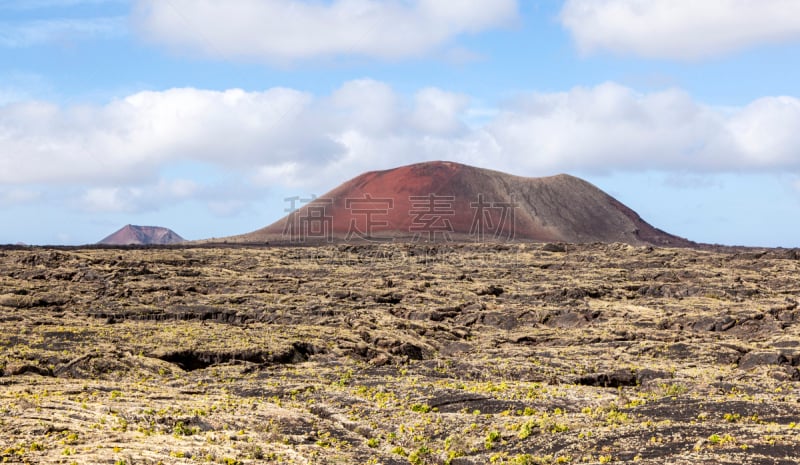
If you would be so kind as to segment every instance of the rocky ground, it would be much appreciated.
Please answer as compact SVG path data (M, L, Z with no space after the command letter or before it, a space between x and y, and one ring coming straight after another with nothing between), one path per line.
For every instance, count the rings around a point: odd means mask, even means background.
M609 245L566 245L544 244L423 246L396 244L291 248L9 249L0 251L0 461L12 463L114 464L249 463L342 464L546 464L553 463L792 464L800 461L800 254L793 250L720 252Z

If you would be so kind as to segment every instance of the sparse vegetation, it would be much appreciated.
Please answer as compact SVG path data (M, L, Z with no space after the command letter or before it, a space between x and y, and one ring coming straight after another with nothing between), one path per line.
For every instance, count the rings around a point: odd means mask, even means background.
M7 250L0 259L0 463L205 463L250 465L254 463L368 463L455 464L459 463L532 464L633 462L689 464L725 460L751 464L798 458L796 360L800 360L800 310L793 294L799 267L797 260L768 255L632 247L618 244L574 246L555 254L533 244L429 246L386 244L342 247L102 250Z

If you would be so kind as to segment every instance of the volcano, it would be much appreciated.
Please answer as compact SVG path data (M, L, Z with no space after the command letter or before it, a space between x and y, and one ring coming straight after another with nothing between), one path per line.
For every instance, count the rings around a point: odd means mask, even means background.
M138 226L129 224L112 234L102 240L97 244L106 245L164 245L175 244L185 242L183 238L168 228L152 226Z
M693 246L693 242L667 233L648 224L638 214L595 186L579 178L564 174L549 177L526 178L451 162L420 163L382 171L367 172L304 204L273 224L248 234L226 238L231 242L255 243L259 242L306 243L353 241L376 242L398 240L435 242L458 241L530 241L575 243L614 242L679 247Z

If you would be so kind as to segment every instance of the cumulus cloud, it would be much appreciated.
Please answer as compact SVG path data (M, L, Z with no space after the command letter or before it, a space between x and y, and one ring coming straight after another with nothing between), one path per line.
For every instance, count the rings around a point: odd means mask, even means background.
M800 123L800 100L793 97L766 97L739 108L717 108L694 101L686 92L674 89L642 94L613 82L590 88L579 87L563 93L533 94L521 99L517 107L505 111L484 128L502 149L500 154L534 170L591 170L614 171L656 170L706 172L727 172L741 170L796 170L800 168L800 138L794 130Z
M418 92L414 97L415 107L412 117L414 126L419 130L426 133L447 135L465 129L460 117L468 108L470 100L468 96L446 92L437 88L425 88Z
M141 92L102 106L61 107L50 103L31 101L10 103L0 108L0 184L53 183L132 184L152 181L162 166L183 161L208 163L250 173L253 180L262 185L290 183L293 178L303 179L307 167L323 164L358 163L368 166L381 154L352 160L346 142L361 138L372 141L380 138L411 140L418 134L443 135L461 127L459 109L465 108L466 97L436 89L423 89L410 104L385 83L366 79L348 82L328 96L317 96L291 89L275 88L260 92L247 92L240 90L210 91L187 88L153 92ZM409 155L396 153L386 161L406 160Z
M406 96L382 82L365 79L345 83L328 95L314 95L293 89L275 88L261 92L173 89L160 92L141 92L103 106L61 107L43 102L17 102L0 107L0 184L22 189L39 184L75 186L85 190L80 204L91 211L140 211L189 198L218 202L209 206L221 215L241 208L241 197L203 198L204 181L162 182L163 170L178 163L201 163L232 174L250 189L289 188L318 193L364 171L386 168L419 161L445 159L532 176L574 171L609 172L659 170L678 173L731 172L741 170L792 172L800 171L800 99L782 96L766 97L737 108L719 108L703 104L677 88L645 93L614 83L574 88L566 92L521 94L512 104L488 111L482 102L479 109L472 108L468 96L428 87ZM477 110L483 115L479 123L467 124Z
M471 115L467 98L438 89L423 89L404 103L399 97L389 98L385 87L375 91L381 102L394 102L394 106L382 103L380 121L392 121L376 131L375 126L358 120L349 120L327 132L341 148L339 154L322 158L313 165L296 161L265 166L259 174L268 182L306 184L319 177L331 181L341 181L364 170L386 168L415 161L446 159L533 176L572 171L599 172L660 170L679 173L732 172L742 170L779 171L800 169L800 136L792 129L800 126L800 100L792 97L766 97L739 108L718 108L698 102L679 88L643 93L615 83L605 83L594 87L579 87L561 93L534 93L520 96L513 105L501 108L483 124L469 128L463 122Z
M579 49L584 52L603 50L654 58L683 59L691 60L720 55L761 44L800 40L800 2L792 0L566 0L560 15L561 22L571 33Z
M647 94L638 94L629 88L613 83L607 83L591 88L577 87L568 92L544 94L536 93L522 97L514 108L508 109L487 125L485 129L503 150L502 154L530 168L546 171L584 169L606 170L677 169L687 167L694 169L716 168L725 169L726 164L714 161L718 154L716 138L725 137L726 121L721 112L694 102L687 94L678 90L669 90Z
M134 24L141 35L151 41L220 58L247 59L282 62L353 55L390 59L398 59L422 55L446 44L459 35L478 32L507 24L517 17L517 0L334 0L330 2L299 0L236 0L225 2L206 0L137 0L135 4Z
M235 169L265 157L273 163L288 160L301 160L313 153L335 151L335 145L325 133L316 131L316 115L307 108L313 99L312 95L289 89L276 88L261 92L246 92L235 89L221 92L192 89L173 89L161 92L141 92L103 106L60 107L50 103L33 101L13 103L0 107L0 152L0 183L59 182L63 180L91 182L113 181L122 182L149 177L164 163L185 160L222 163Z
M736 113L730 120L729 128L735 146L740 149L743 158L754 167L770 168L776 166L795 165L800 157L800 131L800 101L795 97L785 97L762 98L753 102L741 111Z

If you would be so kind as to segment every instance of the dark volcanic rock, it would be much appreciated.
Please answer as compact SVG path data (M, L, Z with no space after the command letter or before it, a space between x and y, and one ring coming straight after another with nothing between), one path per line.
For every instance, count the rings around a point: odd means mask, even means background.
M476 290L476 294L480 296L487 295L495 296L496 297L502 295L505 291L501 286L493 285L488 285L487 287Z
M391 352L393 355L404 356L411 360L424 360L424 353L422 348L416 345L409 343L404 343L399 346L392 349Z
M721 318L710 317L704 318L692 324L692 328L697 331L715 331L720 332L729 330L736 324L736 320L730 316L726 316Z
M254 349L235 351L223 351L185 350L171 351L155 355L155 357L168 362L176 364L184 370L189 371L206 368L210 366L228 363L247 362L263 365L300 363L308 360L309 356L322 351L307 343L297 342L276 353Z
M636 386L638 382L637 375L629 370L618 370L608 373L595 373L582 376L573 381L577 384L589 386L608 387L615 388L629 386Z
M761 366L778 365L788 365L789 362L785 356L778 352L751 352L741 357L739 361L739 369L748 370Z
M798 263L767 254L752 258L732 258L732 252L603 244L567 244L568 253L544 252L541 244L327 244L321 247L246 246L112 247L0 249L0 438L0 459L17 463L175 463L179 452L188 458L253 463L534 463L751 464L800 463L800 444L797 440L800 333ZM491 285L505 290L475 294Z
M563 244L546 243L542 248L543 251L548 252L557 252L561 253L566 252L566 246Z
M26 374L35 374L50 377L54 375L52 369L32 364L11 364L6 366L2 373L6 376L16 376Z

